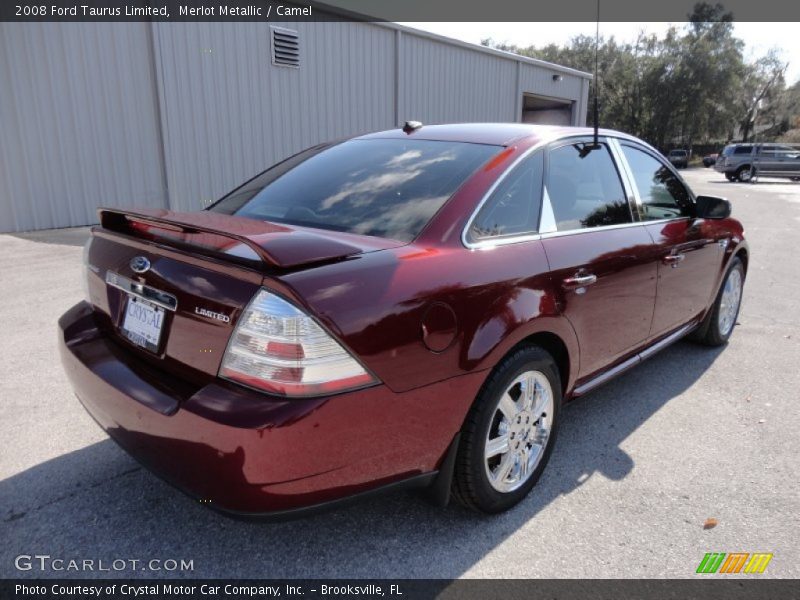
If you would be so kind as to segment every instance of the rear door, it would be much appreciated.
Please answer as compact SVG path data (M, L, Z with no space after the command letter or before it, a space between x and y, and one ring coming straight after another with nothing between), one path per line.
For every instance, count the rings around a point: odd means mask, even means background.
M694 199L688 189L670 167L655 152L631 142L623 141L620 146L634 182L639 215L654 241L657 253L658 291L650 336L655 336L673 329L697 316L708 306L722 257L722 252L712 227L706 220L694 218Z
M778 147L762 145L756 148L754 162L756 168L756 172L761 175L766 175L783 171L783 155L778 151Z
M632 210L630 193L617 170L608 144L604 141L599 148L586 152L591 140L578 138L559 142L549 148L547 154L545 195L540 229L555 285L560 289L560 309L575 329L580 345L580 378L586 377L605 367L643 342L649 334L656 293L656 269L651 238Z

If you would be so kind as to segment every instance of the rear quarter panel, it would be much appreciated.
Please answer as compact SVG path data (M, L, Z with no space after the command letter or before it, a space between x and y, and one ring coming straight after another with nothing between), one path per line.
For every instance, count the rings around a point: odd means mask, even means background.
M400 392L473 371L490 369L516 344L537 332L553 333L563 340L571 357L577 360L577 340L567 321L558 314L555 297L550 287L549 266L541 242L531 241L483 250L469 250L463 247L427 248L412 244L403 248L369 254L350 260L281 277L283 284L294 291L296 298L321 319L392 390ZM430 351L423 340L423 316L434 303L442 303L452 308L457 320L453 340L443 351Z

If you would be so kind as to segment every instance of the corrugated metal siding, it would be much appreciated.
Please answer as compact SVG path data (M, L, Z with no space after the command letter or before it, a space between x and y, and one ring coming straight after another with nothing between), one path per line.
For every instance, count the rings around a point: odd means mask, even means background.
M413 119L425 123L519 121L515 111L516 101L516 62L473 51L404 32L401 36L400 116L402 120Z
M149 36L147 23L105 23L100 26L88 23L0 23L0 212L0 232L83 225L95 222L97 205L135 204L142 206L166 206L166 201Z
M377 26L349 22L305 23L281 23L281 27L298 30L300 41L300 69L272 65L268 23L159 23L154 25L162 103L168 179L172 207L183 210L198 209L279 160L317 143L366 131L389 128L394 122L394 32Z

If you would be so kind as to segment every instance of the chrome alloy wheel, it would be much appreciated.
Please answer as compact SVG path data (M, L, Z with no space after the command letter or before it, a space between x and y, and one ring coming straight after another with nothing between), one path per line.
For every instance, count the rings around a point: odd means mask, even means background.
M500 398L490 425L484 448L484 463L489 482L494 489L502 493L511 492L521 487L530 477L543 457L549 440L554 408L552 388L547 377L539 371L526 371L513 380Z
M727 336L733 327L737 316L742 292L742 275L740 269L734 268L729 274L724 286L721 298L718 314L718 325L719 331L722 336Z

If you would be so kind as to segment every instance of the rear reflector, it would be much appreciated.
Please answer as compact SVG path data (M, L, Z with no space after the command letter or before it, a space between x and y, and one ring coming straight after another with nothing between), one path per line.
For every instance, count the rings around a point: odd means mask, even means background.
M220 377L275 394L298 397L323 395L367 386L378 382L363 366L313 319L294 305L262 288L257 293L244 312L233 333L220 368Z

